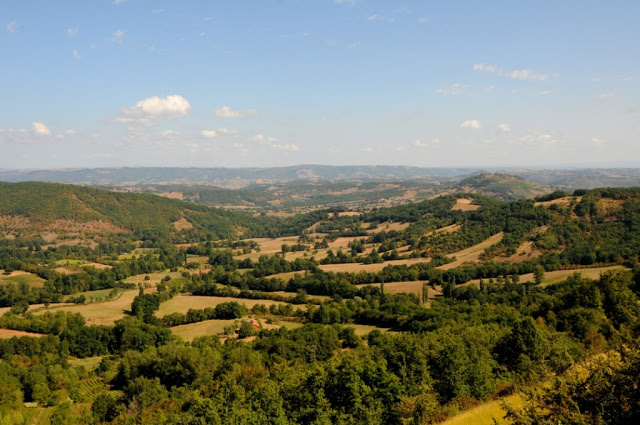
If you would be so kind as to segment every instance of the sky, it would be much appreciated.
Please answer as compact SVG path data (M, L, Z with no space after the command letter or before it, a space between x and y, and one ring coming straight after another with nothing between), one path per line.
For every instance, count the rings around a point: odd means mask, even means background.
M354 165L404 165L428 167L591 167L640 166L640 1L534 1L216 0L205 1L119 0L64 1L0 0L0 97L0 168L76 168L138 166L219 167L270 167L301 164Z

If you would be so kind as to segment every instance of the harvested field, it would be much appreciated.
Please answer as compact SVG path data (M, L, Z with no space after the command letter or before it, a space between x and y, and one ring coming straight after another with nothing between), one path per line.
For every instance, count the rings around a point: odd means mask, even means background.
M365 236L361 236L359 237L338 237L335 241L329 242L329 248L335 250L336 248L349 249L348 244L355 239L356 240L364 240L368 238Z
M402 281L400 282L385 282L384 287L385 293L413 293L421 297L422 295L423 285L424 281ZM379 282L374 284L367 284L355 285L359 288L367 286L373 286L380 287ZM433 288L429 288L429 295L433 292Z
M81 305L75 305L65 304L61 306L53 303L48 310L42 310L34 311L35 314L41 314L47 311L55 312L60 311L65 311L79 313L83 315L88 325L111 325L116 321L124 317L126 312L130 311L133 300L138 293L138 290L126 290L115 300L102 303L87 304Z
M139 283L151 285L156 285L160 283L165 276L170 276L172 279L177 278L182 276L181 272L168 272L150 273L142 274L131 276L125 279L124 282L129 283ZM149 279L145 280L146 277L149 277Z
M5 272L0 270L0 285L8 284L9 283L18 284L23 283L35 287L43 287L45 280L34 274L22 271L14 271L7 275L3 273Z
M438 267L439 269L446 270L454 268L468 262L476 262L485 249L501 241L504 235L501 232L490 237L484 241L478 244L447 256L450 257L454 257L457 259L450 263Z
M233 325L236 320L244 320L242 319L231 319L227 320L221 319L217 319L213 320L208 320L200 322L172 327L171 329L174 334L186 341L191 341L196 337L208 335L219 335L223 333L225 327ZM278 324L266 324L262 319L263 329L278 329L282 327L286 327L289 329L294 329L303 325L301 323L295 322L282 321Z
M552 205L569 206L573 200L577 203L578 203L582 200L582 196L569 196L571 197L566 197L555 199L550 201L538 202L535 203L535 206L543 206L548 207Z
M4 329L0 329L0 339L8 339L14 337L25 337L23 336L32 337L40 337L44 336L44 334L34 333L14 330Z
M504 418L506 413L502 403L506 403L512 407L519 408L524 405L524 401L519 394L514 394L501 399L488 401L474 408L463 412L456 416L441 423L443 425L464 425L468 424L481 425L493 425L495 424L504 425L512 423Z
M386 328L378 327L370 325L354 324L343 324L342 326L345 328L354 328L356 335L361 336L367 335L368 334L372 331L374 330L378 330L382 332L389 332L391 328Z
M357 273L361 271L370 272L378 272L388 265L411 265L413 264L429 262L430 258L411 258L413 259L395 260L387 261L382 263L366 264L356 263L334 264L320 265L319 268L326 272L346 272Z
M549 272L545 272L545 274L542 285L545 286L561 282L578 272L583 278L598 279L603 272L614 270L631 270L623 266L610 266L608 267L590 268L567 270L558 270ZM533 282L534 278L533 273L520 275L520 282Z
M472 205L473 199L463 198L458 198L455 205L451 208L452 210L469 211L477 210L481 206L477 205Z
M529 241L524 241L518 248L515 254L508 257L500 256L493 259L497 262L508 262L517 263L526 261L535 258L537 258L542 255L542 252L536 249L533 242Z
M284 305L288 303L276 301L260 299L249 299L226 297L205 296L187 295L178 295L170 300L161 304L156 316L159 317L176 312L186 314L190 308L197 309L203 309L209 307L214 307L221 303L232 302L237 302L244 305L250 309L255 305L259 304L263 304L267 306L274 305ZM294 306L294 309L297 308L305 309L307 306Z
M382 231L391 231L389 230L401 231L407 228L411 223L384 222L380 224L374 229L366 231L369 234L373 234L378 233Z

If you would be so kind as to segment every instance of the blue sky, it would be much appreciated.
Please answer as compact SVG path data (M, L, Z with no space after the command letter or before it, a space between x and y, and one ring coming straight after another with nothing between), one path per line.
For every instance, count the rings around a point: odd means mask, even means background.
M0 40L0 168L42 168L128 166L266 167L310 163L335 165L368 164L431 166L640 166L640 1L425 1L319 0L156 1L144 0L17 1L3 0Z

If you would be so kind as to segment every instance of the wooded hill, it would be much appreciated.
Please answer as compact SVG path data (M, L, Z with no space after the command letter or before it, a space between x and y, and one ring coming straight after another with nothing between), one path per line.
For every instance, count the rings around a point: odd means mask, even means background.
M24 183L0 183L0 216L9 217L22 217L29 220L26 231L45 228L61 220L75 223L100 222L112 225L106 227L98 225L97 233L134 233L139 238L151 232L165 237L175 235L187 240L219 239L240 236L269 236L269 225L276 225L277 221L267 218L256 219L246 214L200 206L190 203L149 194L121 193L87 187L50 183L26 182ZM11 220L5 220L4 231L11 232ZM64 229L64 223L58 223L58 227Z

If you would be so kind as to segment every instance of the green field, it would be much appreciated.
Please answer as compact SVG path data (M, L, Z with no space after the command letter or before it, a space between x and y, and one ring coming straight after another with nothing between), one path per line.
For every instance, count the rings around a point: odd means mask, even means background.
M24 272L15 272L8 276L0 273L0 285L5 284L12 283L17 285L23 283L29 285L29 286L42 287L45 281L45 280L33 274Z
M208 335L218 335L223 333L225 327L233 324L237 320L244 320L242 319L230 319L226 320L222 319L216 319L178 326L171 328L172 332L186 341L191 341L196 337ZM282 321L277 324L267 324L263 322L263 327L266 329L277 329L281 327L285 327L289 329L294 329L302 326L302 323L296 322Z
M101 303L97 303L80 305L71 305L59 306L52 304L49 309L36 311L35 314L41 314L47 311L68 311L82 314L85 318L87 325L111 325L116 321L124 317L127 311L129 311L134 298L138 295L138 290L125 290L119 297L114 300Z

